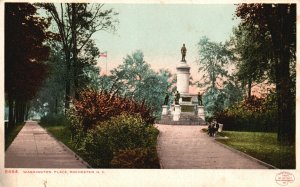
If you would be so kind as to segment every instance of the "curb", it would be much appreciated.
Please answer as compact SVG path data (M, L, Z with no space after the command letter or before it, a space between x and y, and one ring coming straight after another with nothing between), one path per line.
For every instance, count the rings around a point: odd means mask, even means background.
M85 168L93 168L85 161L73 151L62 142L58 140L46 129L40 125L38 123L38 125L46 131L48 135L49 135L57 142L67 151L71 154L85 166L87 167Z
M233 148L229 146L217 141L215 137L214 142L222 146L223 147L228 149L242 156L258 163L265 166L269 169L279 169L274 166L264 162L245 153L236 149Z
M70 153L75 156L76 160L77 159L84 165L88 168L92 169L92 167L79 156L68 147L60 141L55 139L58 143L64 147L64 149Z

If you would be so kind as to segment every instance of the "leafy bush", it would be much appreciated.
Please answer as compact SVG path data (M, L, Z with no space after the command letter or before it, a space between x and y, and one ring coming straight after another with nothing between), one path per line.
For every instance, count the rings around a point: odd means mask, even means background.
M89 155L93 161L92 165L96 167L110 167L110 162L113 158L114 153L120 150L125 150L139 148L155 147L158 133L158 130L151 125L147 124L139 114L131 114L123 113L116 117L112 117L111 120L97 123L96 128L89 130L85 139L85 145L84 143L85 150Z
M69 121L68 126L69 131L70 129L71 135L71 139L76 146L77 147L82 147L83 142L82 141L84 137L83 127L82 122L82 118L76 115L75 111L73 110L68 110L67 115Z
M136 149L122 150L116 152L114 157L112 161L111 162L111 167L114 168L160 168L159 162L156 150L155 148L134 148Z
M78 122L82 122L82 130L85 134L89 130L94 128L97 123L109 120L114 116L120 115L121 113L125 111L129 114L136 114L136 113L140 114L143 120L148 124L153 124L155 119L152 114L152 110L142 103L138 103L131 99L118 96L114 94L108 93L105 91L84 90L86 91L81 92L78 100L73 100L73 107L69 110L70 118ZM78 124L73 124L78 127Z
M243 101L231 107L226 109L222 112L216 114L217 121L224 124L223 128L224 130L247 131L269 132L276 131L277 127L276 118L276 106L273 101L269 98L263 98L251 97L253 98L243 100Z
M203 103L205 107L205 117L207 118L211 118L216 112L221 111L223 110L224 106L224 102L225 96L224 98L224 93L223 93L219 90L215 88L210 88L207 93L203 96Z
M40 124L44 126L51 126L63 124L68 124L68 121L66 117L62 114L56 114L50 113L45 116L41 117Z

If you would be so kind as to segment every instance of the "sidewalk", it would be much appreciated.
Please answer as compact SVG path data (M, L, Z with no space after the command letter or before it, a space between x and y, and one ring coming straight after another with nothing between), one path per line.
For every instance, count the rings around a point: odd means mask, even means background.
M8 168L86 168L87 166L74 156L75 154L65 147L51 136L41 127L36 123L38 122L28 121L24 126L10 146L5 153L5 167Z
M168 169L190 169L194 168L203 169L268 169L267 167L254 160L240 154L229 149L216 142L213 137L209 137L206 133L201 132L201 129L206 126L198 126L170 125L166 125L156 124L155 126L159 129L160 133L158 141L158 154L163 168Z

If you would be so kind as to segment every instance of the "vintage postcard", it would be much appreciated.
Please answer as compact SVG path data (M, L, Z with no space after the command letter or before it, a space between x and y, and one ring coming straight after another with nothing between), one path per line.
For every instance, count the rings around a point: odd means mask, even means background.
M103 1L0 1L1 18L1 66L0 70L2 94L0 118L3 124L0 128L1 137L0 146L2 150L0 160L0 186L167 186L284 186L291 187L300 185L297 142L297 116L298 80L297 43L299 8L297 1L167 1Z

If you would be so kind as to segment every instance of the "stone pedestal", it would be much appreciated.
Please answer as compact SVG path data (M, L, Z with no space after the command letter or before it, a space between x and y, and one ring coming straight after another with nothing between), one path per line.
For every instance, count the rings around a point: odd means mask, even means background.
M187 64L186 62L180 62L177 66L176 68L177 72L177 89L180 94L189 93L189 82L190 72L190 68Z
M168 105L163 105L162 108L162 115L167 115L168 113Z
M180 105L175 105L175 110L173 116L173 121L179 121L180 117L181 110Z
M205 106L197 106L198 116L199 117L205 121L204 107Z

